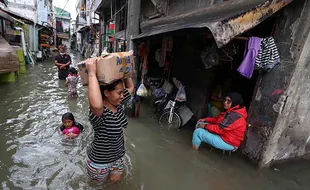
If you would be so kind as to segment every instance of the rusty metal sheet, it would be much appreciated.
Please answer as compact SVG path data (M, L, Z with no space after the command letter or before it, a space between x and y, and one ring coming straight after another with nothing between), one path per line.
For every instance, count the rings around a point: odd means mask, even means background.
M138 36L134 37L134 39L138 39L183 29L198 28L209 28L216 42L218 47L221 47L227 43L236 36L254 27L273 14L293 1L294 0L236 0L232 1L229 1L219 4L202 9L172 17L165 17L148 21L141 23L141 27L142 33Z

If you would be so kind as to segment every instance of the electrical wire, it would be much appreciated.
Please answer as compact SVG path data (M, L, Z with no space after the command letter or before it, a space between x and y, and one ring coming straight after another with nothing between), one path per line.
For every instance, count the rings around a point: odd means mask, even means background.
M62 11L59 15L61 16L65 9L67 5L70 0L67 0L67 1L63 8L62 7Z
M113 15L111 19L106 22L109 22L113 20L113 17L114 19L116 15L121 11L128 5L128 0L117 12Z

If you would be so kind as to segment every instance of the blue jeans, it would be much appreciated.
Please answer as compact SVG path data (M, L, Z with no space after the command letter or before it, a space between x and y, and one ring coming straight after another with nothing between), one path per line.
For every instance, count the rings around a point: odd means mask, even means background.
M215 134L211 133L205 129L196 127L195 131L194 131L192 140L192 144L198 148L202 142L206 143L218 149L229 151L235 150L236 148L222 140L220 136Z

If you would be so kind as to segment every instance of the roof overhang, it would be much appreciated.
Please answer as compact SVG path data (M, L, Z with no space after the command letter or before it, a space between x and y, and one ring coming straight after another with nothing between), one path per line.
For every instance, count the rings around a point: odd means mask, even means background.
M110 3L111 5L111 0L102 0L100 1L95 1L95 8L94 9L96 13L99 13L101 8L104 7L104 8L109 7Z
M118 32L117 31L114 35L114 38L117 39L121 40L125 40L126 34L125 32L127 31L123 30Z
M13 23L15 22L14 18L8 14L4 11L0 9L0 17L9 21Z
M34 23L34 21L32 19L24 17L25 16L20 15L17 13L10 10L6 7L1 9L0 9L1 11L14 18L13 19L15 22L17 18L18 19L21 19L26 22L30 23Z
M219 48L226 44L235 37L254 27L293 1L294 0L235 0L225 2L184 14L174 16L170 16L147 21L141 23L141 27L142 33L132 39L138 39L184 29L197 28L208 28L211 32Z
M79 28L78 28L76 32L82 32L90 27L91 26L86 25L88 26L83 26Z

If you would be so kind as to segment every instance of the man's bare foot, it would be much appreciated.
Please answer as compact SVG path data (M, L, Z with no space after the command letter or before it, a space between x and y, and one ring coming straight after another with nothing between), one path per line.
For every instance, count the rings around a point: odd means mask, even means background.
M194 145L192 145L192 148L197 151L198 151L198 147L197 147Z

